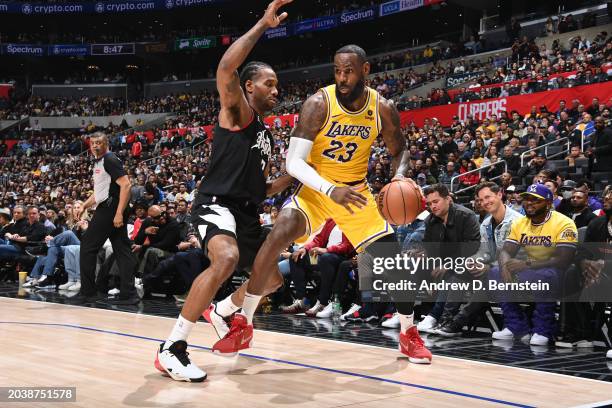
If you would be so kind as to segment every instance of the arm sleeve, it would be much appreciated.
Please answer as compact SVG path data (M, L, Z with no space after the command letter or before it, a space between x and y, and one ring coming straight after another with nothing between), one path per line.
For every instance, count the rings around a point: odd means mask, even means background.
M313 142L302 138L292 137L289 144L286 163L286 169L289 174L294 177L307 186L316 191L320 192L329 196L335 186L330 182L321 177L314 168L307 164L306 160L313 146Z
M110 154L104 157L104 168L107 173L110 174L112 182L115 182L119 178L126 175L121 162L114 154Z

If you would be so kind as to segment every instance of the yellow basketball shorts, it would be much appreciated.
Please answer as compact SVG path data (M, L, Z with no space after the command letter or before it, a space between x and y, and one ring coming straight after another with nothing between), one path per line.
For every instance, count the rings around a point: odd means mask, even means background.
M299 244L306 242L311 233L318 230L328 218L332 218L346 236L357 251L361 252L368 244L394 232L392 228L382 217L378 211L374 198L365 182L356 186L358 192L367 197L367 205L360 209L352 205L353 215L344 207L336 203L327 196L304 185L300 184L285 207L298 210L305 216L307 223L307 232L295 242Z

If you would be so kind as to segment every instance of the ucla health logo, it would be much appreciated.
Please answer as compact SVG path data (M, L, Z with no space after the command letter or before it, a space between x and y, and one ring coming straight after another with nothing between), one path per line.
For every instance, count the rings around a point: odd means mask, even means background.
M27 15L28 15L32 13L32 6L30 4L26 3L22 5L22 12Z
M172 0L166 0L165 5L167 9L172 9L174 6L174 1Z
M104 13L105 9L104 4L102 3L97 3L95 6L95 11L98 13Z

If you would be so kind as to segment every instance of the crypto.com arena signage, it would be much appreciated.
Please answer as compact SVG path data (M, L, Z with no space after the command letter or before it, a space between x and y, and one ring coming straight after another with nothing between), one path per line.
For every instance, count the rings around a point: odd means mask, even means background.
M92 14L117 14L134 12L165 11L205 5L223 2L226 0L127 0L125 1L76 2L48 3L24 2L19 1L15 2L4 2L0 1L0 15L8 13L27 15L51 15L91 13Z

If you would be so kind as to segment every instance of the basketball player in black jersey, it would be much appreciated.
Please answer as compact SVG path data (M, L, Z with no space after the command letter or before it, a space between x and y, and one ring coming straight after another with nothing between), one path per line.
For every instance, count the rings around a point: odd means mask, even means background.
M287 17L287 13L277 14L278 9L293 0L274 0L268 6L264 15L253 28L231 45L222 58L218 66L216 78L221 107L214 135L210 164L207 172L201 183L192 207L192 225L199 234L204 252L212 263L194 282L179 317L167 341L160 345L155 363L156 368L178 381L200 382L206 378L206 373L189 361L186 339L198 318L209 306L220 286L230 277L237 267L247 267L252 264L259 248L265 238L257 210L259 205L267 195L273 195L287 188L292 180L290 176L283 176L270 183L266 183L268 168L274 142L272 136L263 124L262 117L277 104L277 76L270 66L262 62L249 62L238 75L237 70L266 30L277 26ZM239 297L243 290L216 305L224 316L237 310L242 301ZM283 284L282 280L275 276L267 283L271 293Z

